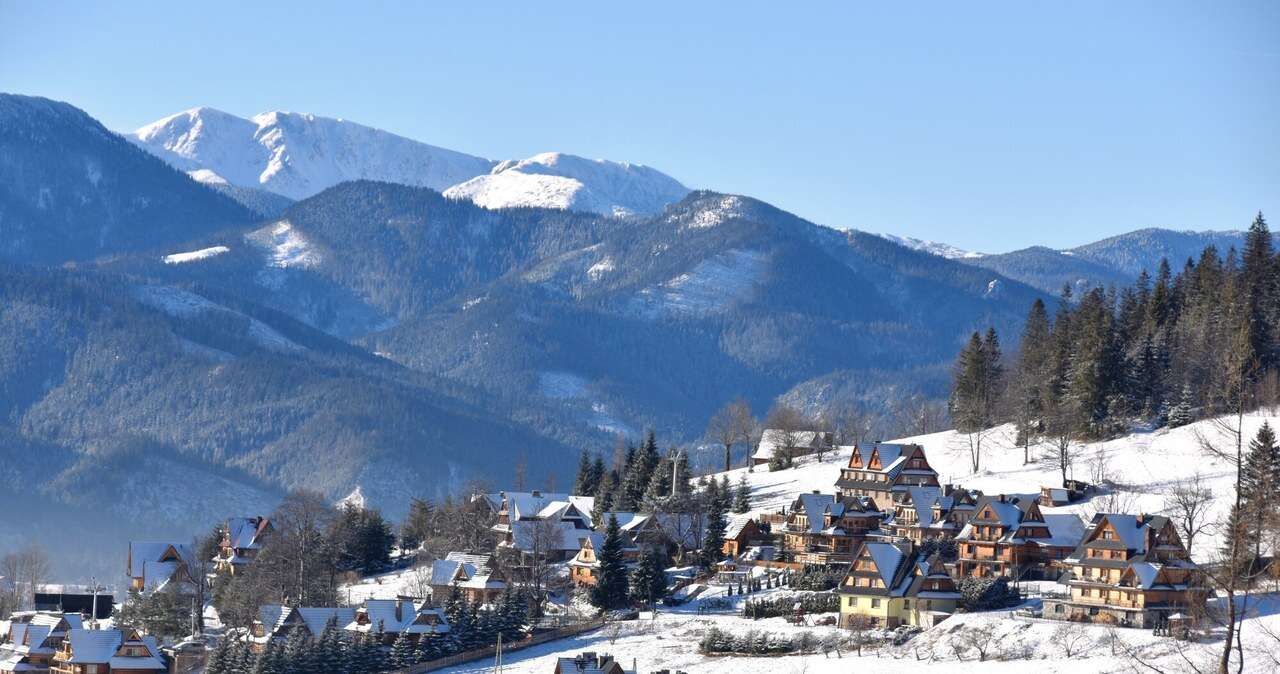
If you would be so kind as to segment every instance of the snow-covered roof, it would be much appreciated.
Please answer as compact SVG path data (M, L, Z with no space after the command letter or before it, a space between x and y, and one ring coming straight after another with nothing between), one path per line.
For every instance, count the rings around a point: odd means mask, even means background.
M270 527L267 519L263 517L235 517L227 520L228 539L232 547L240 549L259 549L261 545L260 536Z
M362 632L377 632L380 625L383 631L390 634L406 631L413 633L424 633L428 632L445 633L449 631L449 626L442 609L430 605L425 601L417 602L402 600L367 599L362 608L358 609L352 619L344 628L349 631Z
M123 636L121 630L97 630L75 629L69 632L67 637L71 646L71 656L66 662L80 664L106 664L110 662L122 642Z
M892 589L894 585L893 581L897 574L898 567L902 563L906 556L904 552L893 544L876 542L867 542L863 544L872 558L878 573L886 588Z
M733 539L740 535L743 529L752 521L752 517L746 513L732 516L728 519L725 534L725 539Z
M799 431L789 432L783 429L765 429L762 434L756 450L752 456L756 459L767 460L773 457L776 450L780 448L803 448L814 449L826 443L826 436L824 432L818 431ZM793 442L787 443L788 435L792 438Z
M550 550L567 551L579 549L579 536L583 531L574 526L571 522L563 521L548 521L525 520L512 523L511 535L512 533L511 546L523 552L531 552L534 548L539 527L549 525L553 528L547 531L559 531L558 536L553 533L549 534L549 539L542 542Z

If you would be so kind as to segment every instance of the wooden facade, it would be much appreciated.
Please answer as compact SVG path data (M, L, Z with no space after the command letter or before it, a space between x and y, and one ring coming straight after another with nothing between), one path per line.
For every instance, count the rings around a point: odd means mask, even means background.
M869 541L860 545L846 575L837 590L841 597L840 605L841 625L847 628L895 628L901 625L931 626L955 611L960 595L939 554L924 559L910 541L900 541L894 543Z
M843 497L850 498L866 497L874 500L876 508L888 512L893 511L897 497L910 486L938 486L937 474L929 464L922 446L911 444L872 443L864 446L860 445L854 447L848 464L842 470L836 485Z
M814 491L797 497L791 506L785 524L781 527L782 553L786 561L804 564L824 565L849 564L858 545L870 534L877 531L883 515L869 498L846 498Z
M1200 570L1192 561L1173 523L1165 516L1115 514L1097 514L1081 543L1063 563L1070 571L1065 578L1070 592L1069 599L1044 600L1044 615L1048 618L1104 622L1128 626L1150 628L1165 622L1171 614L1185 611L1202 603L1206 594Z
M1052 525L1041 512L1037 495L998 495L981 497L967 523L957 536L958 557L954 565L954 572L959 577L993 578L997 577L1042 579L1055 577L1062 567L1060 563L1079 542L1079 522L1072 516L1062 516ZM1074 527L1068 526L1071 520L1076 523Z

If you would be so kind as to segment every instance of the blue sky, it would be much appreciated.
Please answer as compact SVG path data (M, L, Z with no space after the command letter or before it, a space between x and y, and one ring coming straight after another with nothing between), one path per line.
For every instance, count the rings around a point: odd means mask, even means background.
M360 3L85 3L0 1L0 90L46 96L75 103L114 129L127 130L186 108L205 105L244 115L277 108L343 117L438 145L502 160L549 150L646 163L691 185L756 196L822 224L909 235L991 252L1038 244L1064 247L1141 227L1244 228L1258 209L1280 213L1280 2L868 3L805 4L783 10L778 3Z

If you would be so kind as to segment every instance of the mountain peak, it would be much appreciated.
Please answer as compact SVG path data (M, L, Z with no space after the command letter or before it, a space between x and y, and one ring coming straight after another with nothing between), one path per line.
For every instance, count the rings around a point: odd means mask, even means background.
M502 161L488 175L480 176L445 190L446 196L469 199L486 208L502 208L518 206L533 206L574 210L621 216L654 214L689 193L689 189L664 173L643 165L599 159L591 159L560 152L544 152L525 159Z

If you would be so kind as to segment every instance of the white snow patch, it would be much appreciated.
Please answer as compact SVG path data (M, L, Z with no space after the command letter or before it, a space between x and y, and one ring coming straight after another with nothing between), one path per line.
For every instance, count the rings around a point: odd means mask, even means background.
M196 181L204 184L219 185L225 185L229 184L227 180L210 169L196 169L187 172L187 175Z
M970 251L945 243L931 241L885 233L880 233L878 236L908 248L950 259L972 259L984 257L985 253Z
M767 268L768 255L760 251L733 249L702 261L692 269L659 285L642 289L631 301L631 309L647 317L670 316L697 316L724 310L732 303L749 298Z
M287 220L282 220L245 235L247 241L267 251L271 258L271 266L279 268L310 268L319 264L324 259L320 252L315 248L306 237Z
M615 270L615 262L611 256L607 256L594 263L587 271L588 278L592 281L599 281L602 276L607 273Z
M166 255L162 259L165 264L178 264L206 259L228 252L230 249L226 246L219 245L193 251Z
M187 318L211 310L220 310L242 316L244 315L217 304L197 294L170 286L142 285L136 287L135 292L142 302L176 317ZM245 316L248 321L248 336L260 345L276 351L298 351L302 347L259 320Z
M577 210L617 216L655 213L686 195L690 191L671 177L647 166L603 160L592 160L568 154L548 152L527 159L503 161L488 174L476 177L444 190L445 196L470 200L483 207L491 209L524 206Z
M689 229L705 229L714 227L734 218L742 217L742 211L743 203L740 197L729 195L722 197L714 207L702 209L696 212L691 222L685 226ZM679 217L675 215L671 217Z

